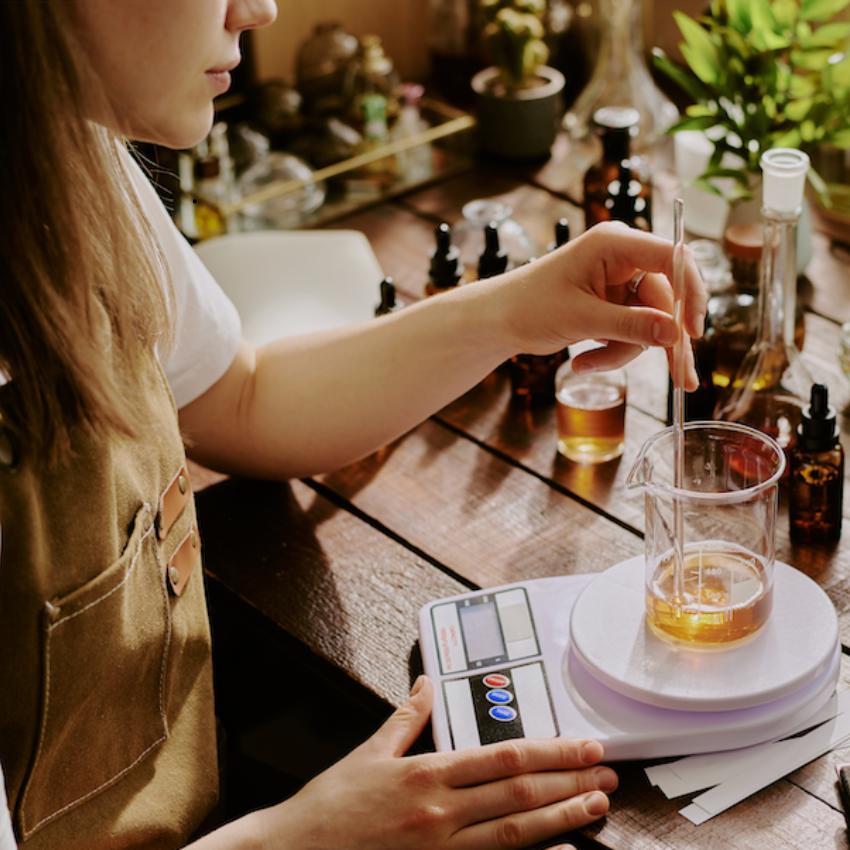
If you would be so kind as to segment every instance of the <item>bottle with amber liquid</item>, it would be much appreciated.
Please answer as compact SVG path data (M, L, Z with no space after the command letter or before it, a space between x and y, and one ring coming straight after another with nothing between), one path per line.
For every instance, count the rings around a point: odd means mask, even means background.
M643 184L635 178L628 160L624 160L619 167L617 179L609 184L605 205L609 220L622 222L632 227L648 232L652 232L651 214L648 200L645 196Z
M721 395L731 383L747 352L755 341L759 324L758 300L759 272L763 249L763 227L759 224L731 224L724 233L723 247L731 268L731 288L713 295L709 298L707 329L704 339L714 349L712 383ZM799 303L795 305L794 342L798 350L802 349L805 337L804 310Z
M560 366L569 360L569 351L566 347L560 351L547 355L520 354L511 358L507 363L511 387L512 396L533 405L554 404L556 398L555 387L555 377ZM549 250L556 250L566 244L570 237L569 225L566 219L560 219L555 225L555 241L550 245Z
M425 287L425 296L431 296L452 289L458 285L463 275L464 269L458 248L452 244L450 225L444 222L437 226L435 231L436 247L430 258L429 279Z
M584 199L585 227L589 228L602 221L611 220L612 214L607 205L610 184L619 179L621 164L626 162L639 189L639 193L648 212L651 205L651 181L644 160L631 154L631 139L636 133L640 118L639 112L632 107L608 106L596 110L593 119L594 130L601 143L602 152L599 160L589 168L584 177ZM649 213L646 218L652 223Z
M791 454L790 469L790 534L792 541L808 543L837 542L841 534L844 472L844 454L837 435L835 408L829 405L827 386L815 383L811 389L810 404L802 410L802 420L797 432L797 442Z
M798 427L813 381L795 343L796 285L797 281L796 228L800 213L809 158L805 153L795 149L775 148L762 154L764 250L760 270L759 319L757 338L745 355L731 382L727 393L718 404L715 414L718 419L749 425L774 438L789 457L796 440Z

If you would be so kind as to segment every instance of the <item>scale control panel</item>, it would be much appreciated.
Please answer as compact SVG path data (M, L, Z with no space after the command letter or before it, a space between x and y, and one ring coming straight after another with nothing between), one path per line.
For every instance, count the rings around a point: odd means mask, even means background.
M434 605L430 613L433 637L440 668L442 692L453 748L458 749L522 737L548 738L558 736L558 728L537 633L527 592L523 586L476 594Z

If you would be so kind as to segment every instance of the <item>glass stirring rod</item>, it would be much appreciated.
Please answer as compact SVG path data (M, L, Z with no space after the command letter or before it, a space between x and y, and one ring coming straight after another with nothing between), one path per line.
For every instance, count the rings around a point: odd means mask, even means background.
M674 299L674 319L679 333L673 349L673 420L675 441L674 446L674 488L678 491L684 487L684 392L686 359L685 354L689 339L684 328L685 277L684 226L684 201L680 198L675 198L673 206L674 249L673 259L672 280ZM685 600L684 575L684 520L681 501L674 493L673 502L674 567L674 601L678 615Z

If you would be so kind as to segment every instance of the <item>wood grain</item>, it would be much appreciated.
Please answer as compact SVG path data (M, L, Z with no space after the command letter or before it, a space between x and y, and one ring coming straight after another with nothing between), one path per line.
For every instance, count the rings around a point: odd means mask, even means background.
M299 481L288 484L232 479L208 487L196 497L207 573L274 623L393 706L404 700L411 684L409 660L417 640L418 608L432 599L460 593L467 588L344 509L338 507Z

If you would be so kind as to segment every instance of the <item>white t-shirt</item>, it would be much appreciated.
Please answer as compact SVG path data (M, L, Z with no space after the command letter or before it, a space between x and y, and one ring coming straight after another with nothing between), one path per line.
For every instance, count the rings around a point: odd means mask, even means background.
M125 151L128 171L141 204L160 246L171 277L174 295L174 328L172 348L160 359L178 408L182 407L199 397L225 373L233 361L241 340L241 325L236 309L171 220L152 185L133 158ZM7 804L2 769L0 765L0 850L15 850L16 846Z

